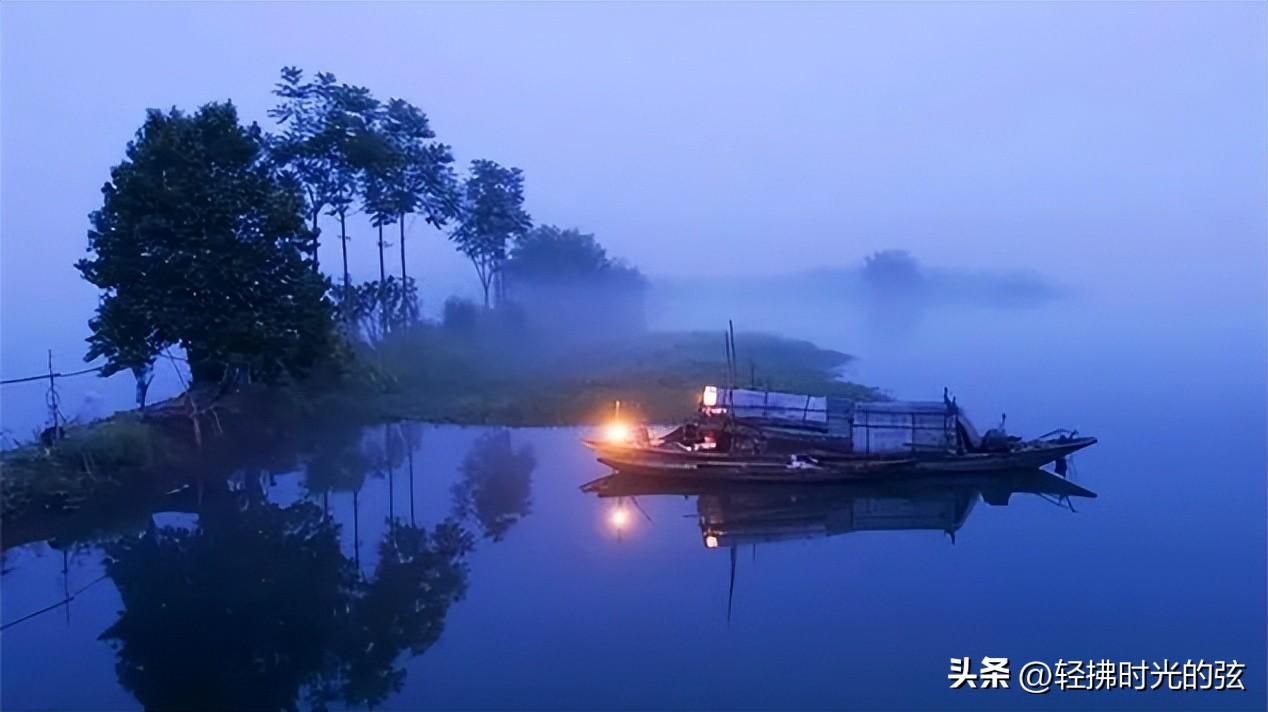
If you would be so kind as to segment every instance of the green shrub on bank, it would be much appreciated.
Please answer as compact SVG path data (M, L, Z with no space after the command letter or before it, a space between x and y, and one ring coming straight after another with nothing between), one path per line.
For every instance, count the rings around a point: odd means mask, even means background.
M156 436L151 427L132 414L125 414L92 425L69 430L65 438L57 444L50 455L58 458L71 467L78 465L88 472L102 471L109 472L127 468L144 468L154 464L156 457Z

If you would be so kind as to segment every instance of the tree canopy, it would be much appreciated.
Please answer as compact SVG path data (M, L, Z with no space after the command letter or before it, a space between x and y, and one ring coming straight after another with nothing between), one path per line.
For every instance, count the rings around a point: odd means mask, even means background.
M506 265L508 276L515 280L553 282L562 282L586 280L615 282L622 281L633 285L642 284L643 278L637 270L609 257L606 250L595 238L593 234L583 233L574 228L564 229L551 225L540 225L527 232L515 243Z
M145 367L171 345L185 348L195 380L218 379L230 369L244 370L250 377L268 380L304 373L332 353L333 321L327 281L312 270L313 248L302 214L304 202L297 180L277 173L267 159L264 136L256 125L242 126L232 103L211 103L192 114L151 110L103 189L103 206L90 216L89 256L76 264L86 280L101 289L101 299L90 329L88 360L106 357L105 376L119 369Z
M865 258L862 275L868 284L881 289L902 288L910 288L920 284L923 279L922 271L916 259L907 250L887 249L875 252Z
M506 258L510 241L524 234L531 226L531 218L523 207L523 175L519 168L506 168L491 160L474 160L464 186L461 220L451 234L451 238L474 265L483 289L485 307L490 305L489 290L498 277Z
M537 328L555 332L554 336L588 334L594 336L608 336L640 329L645 325L644 298L646 281L638 270L610 257L593 235L576 230L545 225L536 227L516 241L505 268L509 297L522 311L528 323Z
M380 228L395 222L400 223L402 280L406 277L404 260L405 216L418 211L428 223L440 228L457 215L459 207L459 188L450 147L438 141L425 112L403 99L393 98L383 104L368 89L339 82L333 74L322 72L308 80L297 67L284 67L273 94L281 100L268 114L282 126L282 133L270 142L274 159L303 186L307 200L307 212L316 245L319 218L323 210L339 220L343 245L345 287L350 284L346 250L348 217L358 196L373 226ZM381 264L384 244L381 236L379 242Z
M437 141L426 114L419 108L402 99L392 98L377 115L374 128L385 142L386 152L368 167L374 190L367 184L367 204L373 213L388 222L414 212L420 212L428 223L441 228L459 213L459 185L452 165L453 159L450 147Z

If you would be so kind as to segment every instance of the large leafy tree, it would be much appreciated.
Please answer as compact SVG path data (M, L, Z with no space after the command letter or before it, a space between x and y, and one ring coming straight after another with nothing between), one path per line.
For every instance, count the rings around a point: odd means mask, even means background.
M312 242L302 212L305 203L295 180L278 174L266 157L264 136L256 125L242 126L232 103L211 103L192 114L151 110L103 189L103 206L91 215L88 257L76 264L85 279L101 289L101 299L92 326L87 359L107 358L104 374L151 363L167 347L177 345L186 349L195 381L220 379L230 370L263 380L302 375L333 352L334 330L326 280L312 271Z
M472 261L482 286L485 308L490 307L490 289L498 279L507 256L509 242L525 233L531 226L531 218L523 208L523 175L519 168L507 168L489 160L474 160L464 186L461 218L451 237L461 251Z

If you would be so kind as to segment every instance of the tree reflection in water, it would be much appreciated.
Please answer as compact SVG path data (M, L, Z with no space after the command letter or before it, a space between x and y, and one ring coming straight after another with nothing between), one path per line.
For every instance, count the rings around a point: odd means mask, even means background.
M214 488L200 500L196 527L150 527L143 533L106 545L106 570L120 592L124 610L101 637L116 649L118 681L147 708L224 709L293 709L303 704L321 708L332 704L376 706L400 689L407 674L396 662L403 654L422 655L440 638L449 608L464 596L475 538L462 526L463 519L472 518L489 540L498 541L530 510L534 456L530 447L512 448L509 431L495 431L478 439L462 465L460 482L454 488L454 512L433 527L406 525L391 517L378 547L378 562L371 577L361 576L357 546L351 560L340 548L340 528L324 506L305 499L284 507L268 500L266 487ZM333 429L314 441L308 456L304 489L312 500L333 490L359 492L369 471L392 471L410 459L420 433L391 426L394 431Z
M364 445L361 429L332 427L322 429L325 437L318 438L308 459L303 487L310 496L321 493L324 513L329 514L328 494L333 491L348 491L352 493L353 505L353 540L355 571L360 575L360 492L375 458Z
M237 500L216 502L205 510L196 529L152 528L139 538L126 538L106 547L106 570L119 589L123 607L118 620L101 635L116 649L118 681L148 709L199 708L236 709L292 709L301 689L320 680L340 632L337 622L348 609L356 579L351 564L340 551L336 528L315 505L302 502L283 509L254 497L241 506Z
M462 598L466 590L468 571L465 557L473 548L472 537L456 523L447 520L430 531L419 527L400 526L380 543L380 558L374 577L358 590L356 598L342 626L337 657L339 666L336 689L326 685L321 691L325 701L340 699L347 704L376 706L401 688L406 672L393 666L399 654L407 650L414 656L422 654L440 638L449 606Z
M530 444L514 449L509 430L498 430L481 436L475 442L462 463L462 478L452 489L455 516L465 519L474 519L487 538L500 542L512 525L531 512L531 474L536 465L536 459Z
M415 500L414 486L415 472L414 453L422 446L422 430L418 422L406 421L400 424L401 434L405 444L405 448L408 476L409 516L411 525L416 524Z

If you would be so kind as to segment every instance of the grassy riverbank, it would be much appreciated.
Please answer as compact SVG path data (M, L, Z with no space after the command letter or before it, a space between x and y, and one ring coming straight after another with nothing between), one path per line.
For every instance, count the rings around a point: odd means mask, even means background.
M702 385L727 382L722 333L650 333L627 339L569 343L551 350L533 349L511 338L455 338L442 326L417 328L399 339L389 339L363 356L371 371L381 416L453 423L528 426L592 424L609 413L615 400L649 421L675 422L694 410ZM851 357L807 342L760 334L740 334L737 385L868 399L883 397L874 389L841 380L837 375Z

